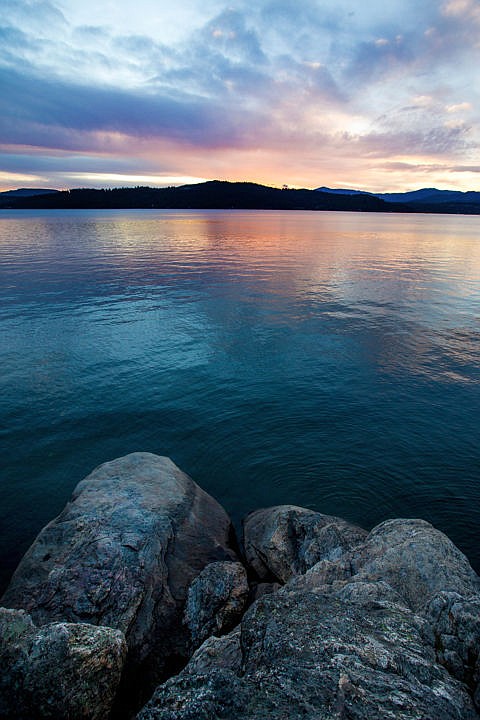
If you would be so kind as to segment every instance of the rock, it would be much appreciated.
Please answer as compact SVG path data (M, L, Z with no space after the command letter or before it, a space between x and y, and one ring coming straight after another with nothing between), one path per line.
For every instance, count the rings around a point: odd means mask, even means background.
M232 671L238 675L241 671L242 657L241 653L240 640L241 635L239 626L228 634L219 638L214 636L209 637L197 650L193 655L185 669L185 673L194 674L205 674L214 669L220 669Z
M248 597L249 591L246 572L244 568L239 562L214 562L206 566L193 581L189 589L184 616L184 623L188 626L191 636L192 647L197 647L208 637L212 635L218 636L230 630L240 619Z
M253 581L250 586L250 593L249 597L248 604L251 604L261 597L266 594L270 594L277 591L282 586L280 583L272 582L271 583L263 582L258 583Z
M246 553L260 577L274 576L286 582L284 587L255 601L245 615L235 635L224 637L219 647L206 642L179 676L158 688L138 720L211 720L234 717L238 720L279 720L298 716L310 720L415 720L479 720L471 694L479 697L480 600L479 581L461 552L440 532L427 523L416 520L387 521L366 536L361 530L348 541L328 543L334 534L322 520L317 525L310 512L286 507L252 514L245 523Z
M358 581L386 581L404 600L413 610L421 611L438 592L454 592L466 598L480 592L480 579L473 571L467 559L448 537L427 522L416 519L397 519L387 521L379 525L372 530L364 543L353 550L348 557L352 573Z
M276 579L284 583L294 575L305 573L310 568L321 560L335 561L365 539L367 532L339 518L330 516L295 506L286 505L258 510L248 515L244 521L244 540L245 552L248 563L262 580Z
M480 709L480 594L465 598L454 592L441 592L432 599L426 609L426 615L433 629L435 640L435 645L437 660L446 667L453 676L464 682L471 688L477 708Z
M212 561L237 559L231 546L232 528L230 520L219 504L202 490L169 459L148 453L134 453L100 466L78 484L69 503L58 517L44 528L24 557L15 573L2 601L6 607L26 609L37 624L59 621L87 623L121 629L125 634L128 643L127 673L135 687L157 681L171 666L187 659L189 636L182 619L188 589L193 579Z
M0 608L0 717L5 719L40 720L47 718L54 720L104 720L108 717L117 688L126 654L126 645L123 633L117 630L84 624L54 623L36 628L27 612Z
M480 581L460 551L440 532L422 520L390 520L367 533L343 520L289 505L254 512L245 519L245 550L254 578L249 590L246 573L232 548L232 526L224 510L168 459L140 452L100 466L76 488L71 503L41 533L20 564L2 601L11 609L0 610L0 718L107 719L123 668L122 681L114 703L115 717L131 717L134 703L157 680L183 668L181 672L160 686L137 717L142 720L279 720L301 717L312 720L480 720L474 704L480 705ZM188 655L199 645L186 666Z
M245 703L249 701L241 680L231 671L224 671L215 669L207 674L193 674L183 673L177 677L173 678L158 688L152 698L136 717L136 720L244 720L268 720L299 717L294 715L284 715L256 714L256 705L252 705L252 712L245 716ZM319 715L316 720L321 720Z
M293 588L288 584L277 592L262 597L246 612L239 629L240 639L229 639L231 654L227 663L223 651L210 653L209 662L201 659L157 689L151 700L138 715L138 720L215 720L219 718L241 720L279 720L302 717L306 720L414 720L478 720L472 701L463 684L449 675L436 661L431 641L431 629L425 619L391 600L391 595L384 584L358 583L354 589L349 584L338 590L302 588L300 578ZM202 656L206 650L203 645L196 654Z
M311 568L303 575L294 576L288 583L291 588L300 587L304 589L308 588L313 589L323 587L329 588L336 587L343 587L346 582L351 580L352 576L352 569L349 556L347 555L334 562L323 560L319 562Z

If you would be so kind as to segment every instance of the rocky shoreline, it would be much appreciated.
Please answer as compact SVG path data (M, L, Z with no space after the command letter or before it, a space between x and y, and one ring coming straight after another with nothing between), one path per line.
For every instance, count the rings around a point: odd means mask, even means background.
M480 717L480 581L465 557L446 536L423 520L388 520L368 532L341 519L289 505L257 510L244 519L242 549L237 542L231 521L222 507L169 459L146 453L135 453L101 465L79 484L63 512L43 529L22 560L0 602L0 718L11 719L102 720L107 718L149 720L277 720L296 717L317 720L472 720Z

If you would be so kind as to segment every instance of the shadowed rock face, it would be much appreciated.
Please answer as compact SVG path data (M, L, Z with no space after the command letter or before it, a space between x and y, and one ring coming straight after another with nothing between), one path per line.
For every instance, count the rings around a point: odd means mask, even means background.
M456 593L450 592L440 592L431 600L426 609L426 614L434 631L435 637L435 646L438 660L446 667L453 676L464 682L473 689L476 707L480 709L480 595L465 598Z
M109 628L83 624L53 623L36 628L27 612L0 608L0 715L4 720L50 718L54 720L103 720L108 716L118 687L127 649L123 633Z
M100 466L77 485L70 502L59 516L44 528L22 560L2 600L3 606L26 609L38 625L54 621L80 622L117 628L124 632L128 646L128 668L141 673L143 683L146 677L159 678L172 658L188 657L188 633L181 620L188 589L192 581L206 565L214 561L237 558L230 545L232 530L231 521L219 504L202 490L169 459L146 453L135 453Z
M240 620L248 598L249 590L245 568L240 563L226 562L216 562L206 566L189 588L184 617L184 621L190 630L192 647L196 648L207 638L212 635L217 636L228 631Z

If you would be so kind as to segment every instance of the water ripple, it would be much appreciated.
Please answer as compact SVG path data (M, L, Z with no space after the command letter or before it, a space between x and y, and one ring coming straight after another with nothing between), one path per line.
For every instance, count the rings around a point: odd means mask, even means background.
M447 531L479 569L480 383L480 248L476 218L338 213L95 211L25 212L3 211L0 226L0 434L2 441L2 583L38 530L63 506L75 484L98 463L134 450L147 450L170 456L224 504L238 525L243 514L258 506L290 502L345 517L366 527L393 516L421 516Z

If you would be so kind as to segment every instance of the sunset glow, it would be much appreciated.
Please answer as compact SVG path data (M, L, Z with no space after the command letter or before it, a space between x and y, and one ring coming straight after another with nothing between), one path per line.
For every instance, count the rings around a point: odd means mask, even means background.
M152 0L101 2L66 0L3 0L0 34L1 111L0 120L0 189L19 187L98 187L183 184L208 179L248 180L279 186L285 183L293 187L347 187L378 191L397 191L428 187L480 191L480 106L477 76L480 57L480 14L478 0L376 1L361 9L353 0L327 1L262 0L254 4L239 0L231 5L223 0L182 0L174 5Z

